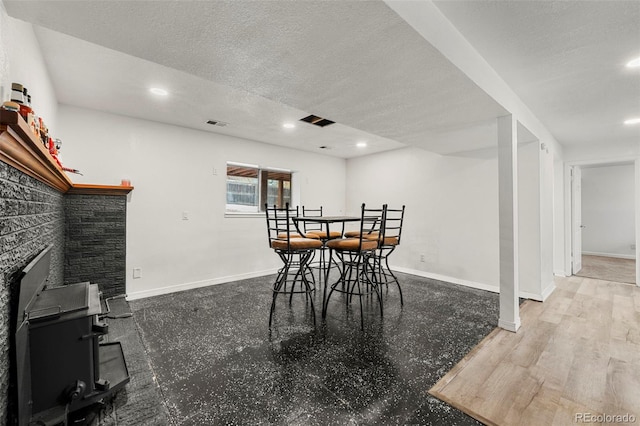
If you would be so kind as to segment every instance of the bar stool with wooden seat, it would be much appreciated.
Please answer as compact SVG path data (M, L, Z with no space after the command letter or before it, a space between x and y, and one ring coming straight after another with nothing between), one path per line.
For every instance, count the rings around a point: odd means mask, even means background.
M340 277L336 282L332 284L329 293L324 299L324 308L322 314L323 318L326 318L328 303L334 292L345 293L345 301L348 306L354 296L358 296L360 305L361 321L361 328L364 329L363 303L361 298L375 293L379 303L381 317L383 313L383 305L382 298L377 280L375 276L375 262L376 252L379 248L379 241L384 235L383 221L386 205L381 208L373 209L367 209L364 202L361 207L361 216L359 233L358 237L338 239L334 239L327 242L327 247L338 256L343 265ZM378 239L368 238L375 234Z
M291 218L288 202L285 208L265 205L269 245L281 259L283 263L283 267L279 269L273 287L273 295L269 318L269 328L271 328L273 314L278 294L285 293L290 295L289 300L291 306L294 293L304 293L311 306L314 324L316 320L312 294L316 287L308 280L308 264L316 249L322 248L323 244L318 238L307 238L296 236L296 230ZM295 285L300 282L300 290L296 290Z
M367 238L379 240L379 249L376 253L375 261L378 272L378 283L387 285L391 282L395 282L399 290L401 305L403 305L403 296L401 287L397 277L390 268L388 262L389 255L400 245L405 208L404 204L401 209L392 209L387 206L384 218L384 235L381 240L374 235L368 233Z

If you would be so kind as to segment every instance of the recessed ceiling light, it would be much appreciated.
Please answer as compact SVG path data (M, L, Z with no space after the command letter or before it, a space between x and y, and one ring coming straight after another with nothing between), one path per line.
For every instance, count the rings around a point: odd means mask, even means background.
M295 124L289 122L282 124L283 128L287 129L291 129L295 128Z
M160 96L166 96L168 95L168 91L164 89L155 87L149 89L152 94Z
M633 60L632 60L626 64L627 67L632 68L640 67L640 57Z
M363 148L367 146L367 143L365 142L359 142L355 145L359 148Z
M624 121L624 124L627 125L640 124L640 117L636 118L632 118Z

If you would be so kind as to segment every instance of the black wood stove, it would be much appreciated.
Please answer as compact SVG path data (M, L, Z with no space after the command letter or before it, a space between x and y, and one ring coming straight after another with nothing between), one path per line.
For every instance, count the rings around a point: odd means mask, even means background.
M87 282L57 287L45 288L46 281L49 274L51 246L41 253L24 269L20 282L17 325L15 338L19 419L19 425L54 425L67 423L68 414L104 399L130 381L120 342L100 343L108 332L108 325L104 320L98 286Z

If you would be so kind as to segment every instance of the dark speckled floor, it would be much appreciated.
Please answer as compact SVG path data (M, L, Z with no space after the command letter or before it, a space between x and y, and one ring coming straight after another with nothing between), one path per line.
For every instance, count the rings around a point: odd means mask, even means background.
M399 273L406 304L401 309L397 289L392 287L384 297L385 306L384 319L380 318L377 301L365 303L365 330L361 332L358 303L348 310L338 294L331 298L326 323L320 322L320 307L316 306L318 323L315 328L303 295L295 295L291 308L283 297L277 305L272 334L267 328L273 276L236 282L131 302L131 306L172 423L178 425L234 424L284 424L303 425L384 424L457 425L478 424L475 420L428 395L427 390L497 325L498 295Z

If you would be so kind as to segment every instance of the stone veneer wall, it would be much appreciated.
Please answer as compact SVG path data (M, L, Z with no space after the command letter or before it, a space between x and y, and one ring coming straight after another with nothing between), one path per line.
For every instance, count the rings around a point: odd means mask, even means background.
M15 378L10 377L16 373L10 361L13 350L12 345L15 324L17 301L17 279L20 272L27 264L49 244L53 244L52 261L48 285L55 286L62 285L64 274L64 196L58 191L0 161L0 423L14 424L15 419L11 417L11 413L15 414L15 402L9 397L16 392L9 386L14 386Z
M86 281L97 283L105 298L125 293L126 277L126 212L127 196L66 194L65 199L65 234L66 238L65 249L64 283L69 284Z

